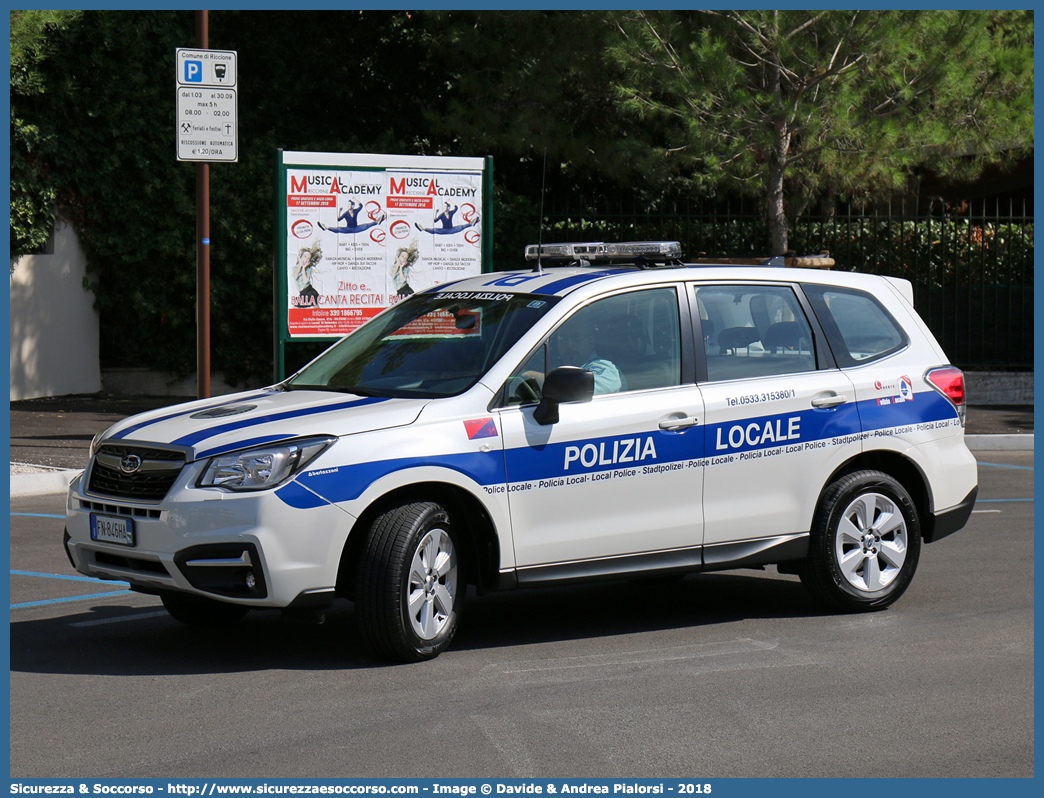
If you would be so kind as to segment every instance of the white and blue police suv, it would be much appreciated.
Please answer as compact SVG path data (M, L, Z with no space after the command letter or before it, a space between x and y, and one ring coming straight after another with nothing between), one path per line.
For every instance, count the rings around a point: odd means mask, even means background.
M977 466L964 441L964 382L913 308L911 285L899 279L810 269L682 264L674 242L573 244L530 247L531 270L483 274L429 289L389 308L288 379L274 387L157 410L120 421L93 440L88 468L69 490L65 547L76 570L159 596L172 617L189 624L232 623L252 608L282 608L288 615L317 621L338 596L354 600L363 637L382 656L415 661L439 655L452 640L468 583L483 591L600 579L660 576L775 564L781 573L796 574L817 598L837 610L862 611L887 607L907 589L922 548L966 525L977 491Z

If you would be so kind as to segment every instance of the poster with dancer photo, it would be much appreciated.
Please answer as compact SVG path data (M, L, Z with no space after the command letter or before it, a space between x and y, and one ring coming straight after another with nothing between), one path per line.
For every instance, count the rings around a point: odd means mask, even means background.
M391 301L410 295L420 285L427 287L441 284L481 272L482 254L481 210L482 192L482 176L476 174L388 172L389 189L387 203L391 237L397 241L410 242L404 247L415 263L405 289L400 284L402 253L403 247L397 247L393 258L392 275L396 294Z
M285 287L280 339L342 337L387 307L420 290L482 272L490 244L482 227L486 159L308 153L282 153L283 239Z

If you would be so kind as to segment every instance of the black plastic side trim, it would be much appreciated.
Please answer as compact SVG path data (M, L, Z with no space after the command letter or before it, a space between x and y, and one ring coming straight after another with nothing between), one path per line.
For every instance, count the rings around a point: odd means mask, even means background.
M311 591L303 592L297 595L294 599L285 609L292 610L328 609L332 605L335 599L335 592L332 588L327 590Z
M926 520L922 535L923 541L928 544L937 541L963 528L970 518L976 500L978 487L976 486L961 503L954 507L941 513L930 516Z
M68 547L68 542L70 541L71 537L66 527L63 536L63 548L74 571L78 570Z
M679 573L698 571L702 569L702 547L691 548L564 563L559 563L521 568L516 570L519 587L583 582L609 578L658 576L674 572Z
M704 548L704 570L710 571L759 566L771 563L804 559L808 554L809 532L713 545Z

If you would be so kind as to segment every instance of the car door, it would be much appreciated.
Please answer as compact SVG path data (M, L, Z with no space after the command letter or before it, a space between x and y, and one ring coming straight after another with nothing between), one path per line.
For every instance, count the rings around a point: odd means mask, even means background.
M558 365L582 366L595 373L595 395L590 402L561 404L557 423L541 425L534 417L535 404L525 402L527 388L512 392L515 404L500 410L505 447L508 498L520 582L574 578L590 575L691 566L700 562L699 547L702 543L701 476L692 460L703 450L702 395L693 380L691 324L679 301L680 286L672 285L615 294L580 307L565 320L515 373L514 382L528 381L531 390L541 388L543 375ZM576 331L587 325L594 328L597 336L590 351L566 363L566 337L585 337Z
M788 284L736 283L732 284L696 284L693 289L704 339L701 389L705 403L706 465L704 473L704 519L705 561L707 565L745 557L755 551L789 546L800 556L821 488L830 474L841 462L859 451L859 419L852 383L835 365L819 326L800 291Z

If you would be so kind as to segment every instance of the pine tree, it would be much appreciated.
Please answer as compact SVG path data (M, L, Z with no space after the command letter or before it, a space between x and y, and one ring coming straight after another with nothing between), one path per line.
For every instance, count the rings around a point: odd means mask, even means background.
M787 198L797 208L829 191L845 196L881 196L902 189L915 166L929 165L939 173L968 177L1017 148L1033 146L1032 13L953 11L767 11L625 12L614 15L618 37L608 54L626 76L616 86L621 106L636 118L663 126L667 143L660 145L661 156L696 183L742 190L761 196L775 254L788 250Z

